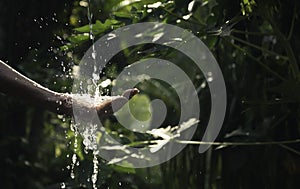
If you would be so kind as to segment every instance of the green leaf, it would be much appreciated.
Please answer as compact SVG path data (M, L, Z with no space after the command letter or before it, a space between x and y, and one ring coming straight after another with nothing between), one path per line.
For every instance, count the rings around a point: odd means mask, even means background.
M60 47L61 52L62 51L67 51L73 47L71 44L67 44Z
M68 40L72 43L78 44L83 42L89 40L89 35L83 34L77 34L79 35L74 35L69 37Z
M84 33L88 33L90 30L90 26L88 25L83 26L78 28L73 29L76 31Z
M112 28L114 26L118 26L122 23L121 22L113 19L107 19L103 24L102 22L98 20L97 19L95 24L92 24L92 27L89 26L91 25L87 25L77 28L74 29L74 30L81 33L89 33L91 28L92 28L92 31L94 35L97 35L103 33L108 30Z
M110 167L111 167L118 172L131 173L133 174L136 173L135 169L133 168L128 167L124 167L116 165L112 165L114 164L110 165ZM125 162L121 165L131 165L127 162Z
M126 18L131 19L136 15L130 14L132 13L122 12L114 12L113 15L120 18Z

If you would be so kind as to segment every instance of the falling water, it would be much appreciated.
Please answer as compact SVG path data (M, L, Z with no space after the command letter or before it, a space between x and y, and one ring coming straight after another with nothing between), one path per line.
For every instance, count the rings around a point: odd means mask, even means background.
M89 125L84 127L84 129L81 133L83 137L83 143L85 146L85 151L90 150L94 151L93 152L93 172L91 176L91 179L87 179L92 181L92 185L93 189L97 189L97 185L98 169L98 164L99 164L98 160L96 156L97 145L96 140L96 135L97 125L93 125L91 122ZM99 79L100 79L97 67L96 56L97 58L97 52L96 52L94 43L95 37L93 31L93 26L92 21L93 15L91 11L91 0L88 0L87 12L87 16L88 18L90 31L89 34L89 39L91 40L92 44L92 54L91 54L94 65L93 69L94 68L92 76L92 82L95 88L94 96L92 97L95 99L87 98L89 102L90 103L94 103L98 101L99 101L100 95L100 91L98 83ZM76 154L74 160L76 163ZM72 163L74 163L73 158L72 159Z
M74 170L75 166L79 166L79 160L77 163L77 158L76 153L78 146L78 139L77 141L78 131L76 125L73 123L71 123L71 129L74 133L74 152L72 156L71 163L71 168L70 166L71 171L70 176L72 179L75 179L75 175Z
M97 54L95 48L94 41L95 43L95 37L93 31L93 26L92 21L93 15L91 12L91 0L88 0L88 4L89 3L87 7L88 11L88 17L89 21L90 31L89 36L90 34L90 39L92 42L92 57L94 64L94 68L93 77L92 81L96 88L95 93L95 98L97 98L100 96L99 87L97 83L98 80L100 79L99 74L98 72L97 74L97 65L96 58ZM91 179L93 184L93 188L96 189L97 189L98 168L98 165L99 163L95 153L94 152L93 165L93 173L91 177ZM90 133L95 136L95 132L94 133Z
M99 164L96 154L94 154L93 157L93 172L91 177L93 188L95 189L97 188L96 184L98 175L98 164Z
M89 33L89 37L92 43L92 57L94 64L94 70L92 76L92 81L96 89L95 92L95 97L98 98L96 97L100 96L99 85L98 87L97 81L100 79L99 74L98 72L97 74L97 64L96 60L97 52L96 52L94 43L95 37L93 33L93 26L92 22L93 14L92 14L90 9L91 7L91 0L88 0L87 13L89 24L90 31Z

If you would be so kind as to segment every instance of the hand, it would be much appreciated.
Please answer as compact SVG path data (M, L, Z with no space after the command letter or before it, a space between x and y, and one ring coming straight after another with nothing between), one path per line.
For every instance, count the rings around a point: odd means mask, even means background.
M80 106L76 106L84 111L88 111L92 109L96 109L97 113L100 118L113 114L112 103L115 111L119 110L124 105L128 102L129 99L139 92L139 90L135 88L126 90L121 96L113 96L109 97L104 101L96 105L88 103L83 103L77 100L73 97L74 95L67 94L55 92L48 89L44 87L32 80L23 75L6 64L0 60L0 92L5 94L14 96L37 105L55 113L73 116L74 103Z
M99 117L103 117L108 116L114 113L114 111L116 111L120 109L135 95L139 93L139 90L136 88L132 89L129 89L123 92L122 96L112 96L103 102L99 104L95 107ZM114 110L113 111L112 105L114 106Z

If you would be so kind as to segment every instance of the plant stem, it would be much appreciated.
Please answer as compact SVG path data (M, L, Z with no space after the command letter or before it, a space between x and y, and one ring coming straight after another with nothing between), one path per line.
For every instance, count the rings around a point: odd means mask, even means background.
M246 31L236 30L238 29L234 29L230 31L233 33L235 33L249 35L256 35L260 36L265 35L275 35L271 33L254 32Z
M268 54L269 54L280 57L281 59L288 60L288 57L281 55L277 53L261 47L246 41L238 38L234 36L231 35L230 37L235 40L240 42L241 43L245 44L251 47L255 48L264 52Z
M250 54L245 50L239 46L226 40L227 42L240 51L244 53L250 58L258 63L264 68L278 78L284 81L285 80L287 80L269 67L256 58Z
M274 31L274 32L279 39L280 42L281 40L283 47L284 47L288 57L288 59L290 63L292 71L293 77L293 78L297 78L297 77L299 73L299 68L297 62L297 60L290 43L288 39L288 38L285 37L278 27L274 22L273 20L269 20L270 23Z
M181 144L201 145L223 146L255 146L274 145L289 144L293 144L300 143L300 138L292 140L271 141L266 141L248 142L213 142L199 141L195 141L177 140L172 140L175 142ZM147 141L139 141L131 143L126 145L126 147L131 147L145 145L147 145L159 143L163 140L149 140Z
M287 39L288 40L290 40L292 36L294 28L294 26L296 18L296 6L294 6L293 17L291 23L290 30L289 28L289 33Z

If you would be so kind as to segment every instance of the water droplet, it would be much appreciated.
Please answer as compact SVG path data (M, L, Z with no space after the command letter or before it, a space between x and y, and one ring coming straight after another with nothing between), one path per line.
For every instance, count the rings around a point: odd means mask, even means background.
M93 189L97 189L96 182L97 182L98 172L98 165L99 163L97 158L95 154L93 160L93 173L91 177L91 178L93 185Z
M96 57L96 52L92 52L92 57L95 61Z
M182 17L184 20L188 20L192 15L192 13L191 13L187 15L185 15Z
M110 33L109 35L108 33L108 36L107 40L110 40L116 37L116 34Z
M63 181L60 185L61 189L65 189L66 187L65 183Z
M212 82L213 81L213 77L208 77L207 80L208 82Z
M76 154L73 154L72 159L72 163L74 163L75 165L77 158Z

